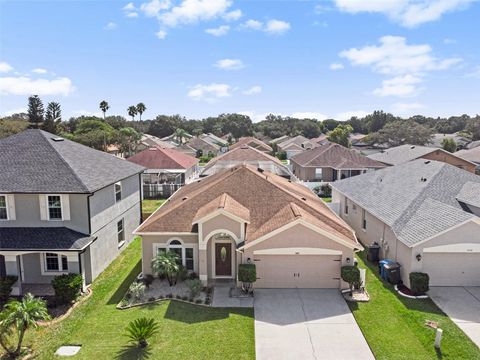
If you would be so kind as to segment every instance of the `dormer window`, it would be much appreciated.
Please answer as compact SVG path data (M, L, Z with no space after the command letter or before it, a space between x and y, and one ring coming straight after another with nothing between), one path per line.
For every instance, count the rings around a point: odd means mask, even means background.
M114 184L115 194L115 202L119 202L122 198L122 187L121 182L118 182Z
M48 210L49 220L62 220L62 211L61 196L59 195L49 195L47 199Z

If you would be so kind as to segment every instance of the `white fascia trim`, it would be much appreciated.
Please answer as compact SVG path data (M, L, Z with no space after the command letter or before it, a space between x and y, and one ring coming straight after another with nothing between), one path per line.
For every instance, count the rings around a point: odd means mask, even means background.
M347 242L336 236L301 219L297 219L257 239L253 241L248 243L240 249L247 249L260 243L298 224L302 225L344 246L352 250L359 249L364 250L361 244L357 242L356 246L352 244Z
M480 253L480 243L460 243L458 244L453 244L437 246L423 249L423 253Z
M295 247L289 248L277 248L258 250L254 250L253 253L255 255L342 255L343 253L342 251L320 248Z
M135 235L171 235L175 236L176 235L180 236L183 235L198 235L198 233L188 232L137 232L136 230L132 233Z
M230 218L235 221L249 224L250 222L235 215L234 215L227 211L223 209L217 209L211 213L193 222L192 225L199 223L203 223L219 215L223 215Z
M421 241L410 246L410 248L414 248L437 237L446 233L462 226L470 222L476 223L478 225L480 225L480 224L477 219L473 218L465 221L449 228L438 233L428 238ZM401 239L401 237L397 237L400 242L404 243Z

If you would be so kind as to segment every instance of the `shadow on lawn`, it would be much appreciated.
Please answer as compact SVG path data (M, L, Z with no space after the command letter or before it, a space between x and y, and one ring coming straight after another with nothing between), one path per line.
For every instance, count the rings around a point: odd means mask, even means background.
M407 309L416 311L420 311L433 314L442 316L446 316L444 312L430 299L412 299L404 297L397 293L393 285L389 283L382 279L379 273L378 268L378 264L371 262L366 259L366 255L365 251L357 254L362 259L364 263L385 289L394 294L397 298ZM368 280L367 282L367 289L368 287Z
M124 279L120 285L119 285L114 293L110 298L107 303L109 305L114 304L118 304L122 299L127 291L129 287L141 271L141 260L139 260L135 266L134 266L130 272Z
M133 359L137 360L148 359L150 358L152 354L151 350L147 347L148 348L139 348L138 346L131 344L133 345L129 345L125 346L116 354L115 359L124 360L133 360Z
M179 302L172 300L169 304L164 317L167 319L178 321L189 324L218 320L226 319L232 314L251 317L253 318L253 310L245 308L212 308Z

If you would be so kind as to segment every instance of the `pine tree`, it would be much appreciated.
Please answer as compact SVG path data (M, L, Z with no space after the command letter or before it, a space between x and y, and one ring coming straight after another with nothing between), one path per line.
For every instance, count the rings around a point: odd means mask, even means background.
M57 125L60 124L61 120L61 108L59 103L55 102L51 102L49 103L48 104L47 109L45 117L45 121L43 125L43 130L44 130L53 134L56 134L57 130Z
M40 127L44 120L44 107L42 102L38 95L34 95L29 97L28 102L28 114L30 126L32 128L40 128Z

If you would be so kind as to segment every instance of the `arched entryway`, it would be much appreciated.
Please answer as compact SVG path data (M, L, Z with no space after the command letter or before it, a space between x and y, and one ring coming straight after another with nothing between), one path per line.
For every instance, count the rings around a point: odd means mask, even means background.
M209 235L207 246L207 256L209 264L208 275L209 279L236 279L236 270L237 260L236 251L238 240L234 233L227 231L223 231L219 230L219 231Z

